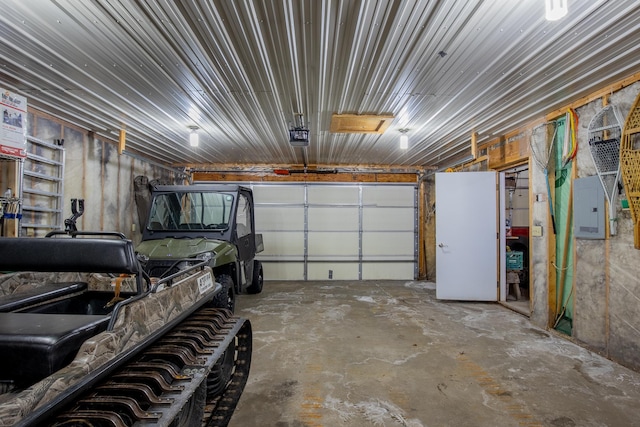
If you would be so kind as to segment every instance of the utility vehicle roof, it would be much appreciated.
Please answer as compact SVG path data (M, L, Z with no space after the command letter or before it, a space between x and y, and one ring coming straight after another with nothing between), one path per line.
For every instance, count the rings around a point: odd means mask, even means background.
M156 185L152 187L154 192L226 192L237 192L241 189L251 192L250 188L234 184L204 184L198 183L191 185Z

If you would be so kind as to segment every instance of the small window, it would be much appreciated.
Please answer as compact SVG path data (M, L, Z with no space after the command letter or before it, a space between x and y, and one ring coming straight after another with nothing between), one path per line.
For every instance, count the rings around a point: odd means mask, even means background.
M153 201L148 227L151 230L224 230L228 227L229 219L234 198L232 194L220 193L194 192L186 192L184 193L167 193L156 196Z
M236 219L237 235L239 239L252 233L251 224L251 207L248 201L246 196L240 195L238 202L237 214Z

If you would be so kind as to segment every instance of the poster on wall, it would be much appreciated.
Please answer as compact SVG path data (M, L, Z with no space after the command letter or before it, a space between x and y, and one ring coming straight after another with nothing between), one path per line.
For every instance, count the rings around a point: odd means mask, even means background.
M2 123L0 135L0 154L6 156L26 158L27 114L27 101L26 97L21 96L4 89L0 88L1 98L0 107L2 115Z

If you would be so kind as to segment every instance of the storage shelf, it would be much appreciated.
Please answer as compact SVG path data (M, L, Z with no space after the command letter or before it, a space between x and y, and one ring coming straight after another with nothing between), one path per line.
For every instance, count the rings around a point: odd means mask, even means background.
M24 167L22 171L23 181L22 190L23 204L22 208L23 220L20 225L21 235L35 234L35 237L43 236L44 232L32 230L58 230L63 228L63 187L65 152L62 147L28 135L27 156L24 161ZM35 187L46 182L47 191ZM35 170L46 170L47 173L36 172ZM28 234L26 229L31 229Z

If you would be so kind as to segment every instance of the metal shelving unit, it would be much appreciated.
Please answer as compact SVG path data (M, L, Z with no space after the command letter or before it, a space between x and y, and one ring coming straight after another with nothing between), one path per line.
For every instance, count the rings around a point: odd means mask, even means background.
M63 186L65 155L64 148L33 137L27 136L27 154L22 173L22 212L21 235L40 237L53 230L59 230L63 228Z
M21 185L22 169L24 160L23 158L4 155L0 155L0 170L2 170L2 177L0 181L3 181L2 193L0 195L0 222L1 226L0 235L7 237L14 237L19 235L19 223L21 216L21 207L22 203L21 196ZM7 168L11 171L6 173L3 168Z

